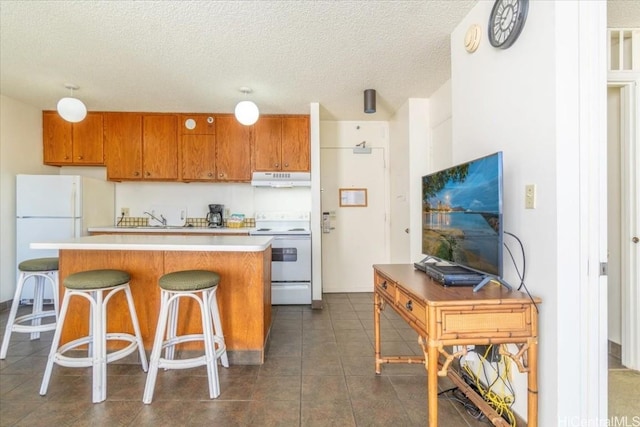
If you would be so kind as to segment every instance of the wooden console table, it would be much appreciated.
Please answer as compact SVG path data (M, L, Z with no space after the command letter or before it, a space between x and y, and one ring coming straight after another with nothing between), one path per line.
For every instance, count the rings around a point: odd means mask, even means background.
M447 368L454 359L466 353L466 345L499 345L501 354L513 361L521 372L526 372L528 381L527 412L528 426L537 427L538 396L537 381L537 349L538 333L537 312L533 302L527 294L516 291L509 291L499 284L489 285L474 293L471 287L445 287L422 272L414 269L413 264L390 264L386 265L374 265L374 321L376 374L380 374L382 363L423 363L427 370L427 385L429 426L434 427L438 425L438 376L448 376L490 420L495 426L509 426L506 421L456 373ZM419 335L418 339L424 354L424 358L412 356L380 356L380 313L387 305L402 317ZM449 353L444 346L462 346L462 350L456 353ZM508 350L506 344L515 344L519 351L515 355ZM534 298L536 304L540 303L540 299Z

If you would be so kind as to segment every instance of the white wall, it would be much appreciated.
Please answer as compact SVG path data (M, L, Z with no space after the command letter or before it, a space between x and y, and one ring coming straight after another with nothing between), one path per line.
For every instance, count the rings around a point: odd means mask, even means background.
M447 80L429 99L430 106L429 113L430 140L429 149L429 166L428 173L434 172L448 167L453 166L452 141L452 115L451 80Z
M13 297L16 283L15 232L15 175L28 173L39 174L57 174L60 168L44 166L43 161L42 130L42 112L38 109L0 94L0 302L10 301Z
M159 182L123 182L116 184L116 203L114 217L118 215L121 207L129 207L131 216L144 216L143 212L150 209L151 205L168 205L182 207L186 207L188 217L197 218L205 217L208 210L208 204L222 204L229 209L229 214L238 213L243 214L247 217L254 217L255 211L311 211L311 194L310 189L305 187L289 188L273 188L253 187L247 183L181 183Z
M556 401L556 372L555 333L557 301L554 293L557 264L556 241L556 182L554 84L554 33L548 15L553 16L552 3L537 2L530 9L525 27L519 39L509 50L495 50L484 36L475 54L466 53L463 41L466 30L473 23L486 23L492 5L488 2L480 2L459 25L451 35L452 75L452 116L453 160L455 164L503 150L504 182L503 217L505 231L515 233L525 244L528 287L533 294L542 298L543 302L540 308L540 363L539 374L541 395L540 404L541 425L555 425ZM515 376L516 394L515 411L526 417L526 376L521 374ZM537 188L537 210L524 210L524 184L535 184ZM512 263L504 257L504 279L517 287L519 282ZM517 253L515 241L505 236L505 242Z
M574 302L586 284L581 287L583 256L587 251L580 236L586 215L580 213L581 200L580 189L580 138L593 134L579 132L591 123L579 121L580 91L578 80L580 35L590 16L581 14L591 12L592 4L571 1L559 2L531 2L524 30L514 45L506 50L493 49L484 35L476 54L465 52L463 39L470 24L482 24L484 33L493 2L483 1L478 3L451 35L453 144L453 161L457 163L500 150L504 152L504 229L518 235L525 245L527 268L526 281L531 292L542 299L539 321L539 425L556 425L567 416L580 416L588 392L587 379L580 377L588 363L576 363L589 340L586 328L575 321L581 319L580 304ZM514 408L522 416L526 415L526 377L520 373L515 379L517 399ZM524 184L535 184L537 188L537 208L532 210L524 210ZM510 260L505 258L505 279L514 284L519 284ZM513 249L518 249L513 241L506 240Z

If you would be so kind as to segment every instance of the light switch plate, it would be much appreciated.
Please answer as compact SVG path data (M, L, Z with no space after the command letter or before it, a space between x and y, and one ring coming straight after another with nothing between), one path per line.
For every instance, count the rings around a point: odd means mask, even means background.
M535 209L536 207L536 187L534 184L530 184L525 186L525 208L528 209Z

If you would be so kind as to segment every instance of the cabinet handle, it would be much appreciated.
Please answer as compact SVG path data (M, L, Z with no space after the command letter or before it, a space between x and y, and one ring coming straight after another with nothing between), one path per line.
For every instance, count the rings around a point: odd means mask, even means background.
M147 171L146 174L146 176L151 176L150 172Z
M286 163L285 162L284 167L289 167L289 165L290 164Z
M140 174L137 170L135 173L134 171L134 176L139 176Z
M69 158L69 157L65 155L64 158L64 160L68 160Z
M225 177L224 176L224 173L220 173L219 176L221 178Z
M280 166L279 163L275 163L274 167L277 168Z
M214 174L210 172L209 174L208 172L208 177L212 177L213 175Z
M83 156L78 156L78 160L82 160L83 158Z
M405 307L408 311L412 311L412 301L410 300L406 302Z
M382 288L386 290L387 288L387 281L384 281L381 285Z

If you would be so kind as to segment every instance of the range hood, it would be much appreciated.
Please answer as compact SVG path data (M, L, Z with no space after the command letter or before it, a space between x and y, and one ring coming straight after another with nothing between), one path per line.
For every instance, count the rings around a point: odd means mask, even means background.
M257 187L272 187L277 188L300 187L310 187L311 183L311 177L309 172L253 172L252 177L251 185Z

